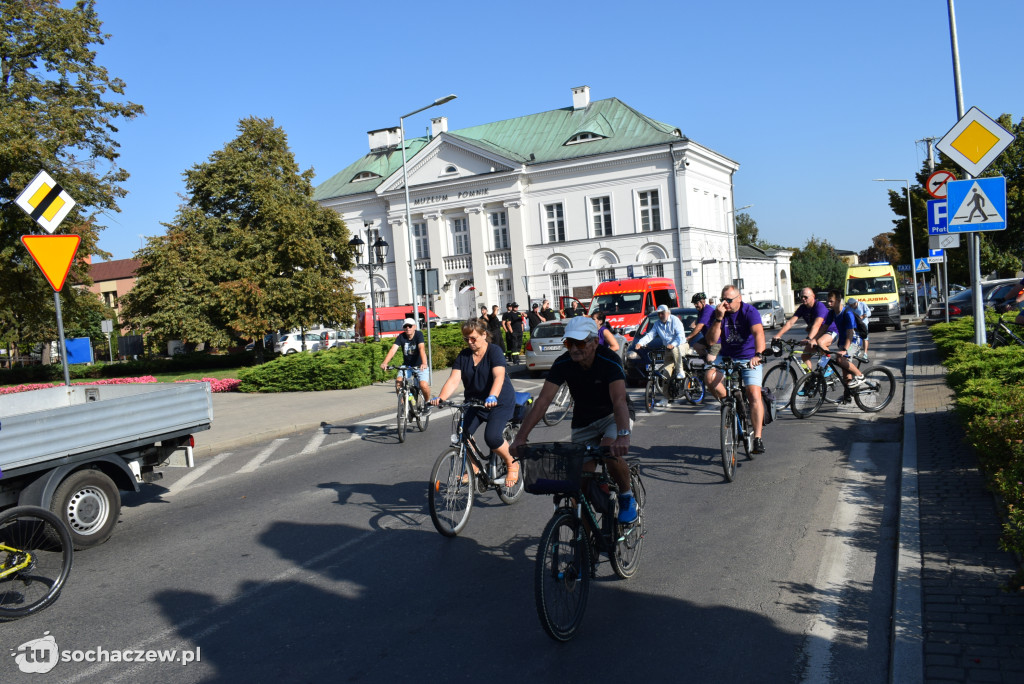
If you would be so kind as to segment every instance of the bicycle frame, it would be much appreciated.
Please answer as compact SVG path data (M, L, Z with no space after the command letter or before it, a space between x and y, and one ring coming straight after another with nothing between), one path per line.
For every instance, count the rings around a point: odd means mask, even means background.
M988 338L989 344L993 349L1002 346L1009 346L1011 342L1024 347L1024 340L1010 329L1006 324L1003 314L997 318L988 334Z
M481 473L486 475L485 482L487 487L498 485L495 481L498 476L498 462L500 457L492 451L485 457L482 451L477 445L473 436L465 431L466 409L475 405L482 407L483 403L473 403L467 402L457 408L459 412L456 431L452 435L452 443L460 447L460 455L463 461L463 472L467 472L467 460L471 461Z
M31 567L35 563L33 553L8 546L0 542L0 553L10 554L18 561L12 565L4 565L0 566L0 580L16 574Z

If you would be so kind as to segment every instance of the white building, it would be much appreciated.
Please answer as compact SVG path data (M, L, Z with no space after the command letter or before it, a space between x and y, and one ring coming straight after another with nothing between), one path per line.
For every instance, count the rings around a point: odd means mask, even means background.
M702 290L714 295L738 276L737 246L734 231L733 176L739 164L685 137L678 128L649 118L615 98L590 102L589 86L573 88L571 107L450 131L446 117L433 118L431 135L406 141L413 244L407 238L400 129L392 128L369 131L370 152L317 187L313 198L342 215L350 230L372 244L378 234L392 246L386 267L373 275L377 306L411 305L410 266L438 269L442 293L432 306L443 319L475 316L481 305L521 303L571 294L587 300L600 280L627 277L627 266L636 274L672 277L680 287L680 302L687 306L692 293ZM742 274L745 292L780 291L775 266ZM368 302L370 288L366 273L359 271L356 290ZM789 262L785 252L782 284L789 283Z

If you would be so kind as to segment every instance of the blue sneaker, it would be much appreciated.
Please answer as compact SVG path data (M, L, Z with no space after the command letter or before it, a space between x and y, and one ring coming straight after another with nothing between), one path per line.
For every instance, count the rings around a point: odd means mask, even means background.
M636 500L631 491L624 494L619 494L619 506L620 510L618 516L618 522L625 524L630 524L636 521L638 517L638 508Z

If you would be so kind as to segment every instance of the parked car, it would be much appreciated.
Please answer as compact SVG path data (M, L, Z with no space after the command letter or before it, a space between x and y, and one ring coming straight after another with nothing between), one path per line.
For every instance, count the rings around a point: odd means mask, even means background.
M321 349L328 349L355 341L355 333L351 330L338 330L328 329L320 332L319 337Z
M562 342L566 322L562 320L541 323L527 342L525 346L525 359L527 367L533 377L539 376L541 372L549 369L555 360L566 350ZM625 350L628 340L616 331L614 335L619 344L619 354Z
M264 336L264 348L270 350L273 346L273 333L269 333ZM245 347L245 351L253 351L255 346L255 341L253 342L249 342Z
M623 357L623 361L626 374L627 384L636 386L644 383L646 379L646 366L648 362L648 352L650 347L646 346L639 350L635 349L636 341L648 332L657 318L657 314L653 313L642 320L632 340L626 349ZM698 318L698 312L696 308L685 307L683 308L672 308L671 313L681 320L688 334ZM658 349L658 343L651 344Z
M305 333L304 335L297 333L289 333L280 337L274 349L277 353L285 355L303 351L302 341L305 337L305 351L318 351L320 348L320 336L315 333Z
M1011 278L983 282L981 286L983 306L988 307L993 307L1000 302L1019 285L1019 279ZM968 288L953 296L949 300L949 316L951 320L974 315L973 302L973 290ZM927 325L945 321L945 305L941 302L930 305L924 320Z
M762 319L762 324L765 329L774 329L783 323L786 319L785 313L781 304L775 300L752 301L752 305L760 312Z

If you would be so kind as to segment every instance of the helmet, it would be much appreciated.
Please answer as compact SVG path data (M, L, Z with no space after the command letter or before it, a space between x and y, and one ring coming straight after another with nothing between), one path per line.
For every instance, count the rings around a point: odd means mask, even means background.
M708 299L704 292L698 292L691 297L691 302L695 304L700 301Z

